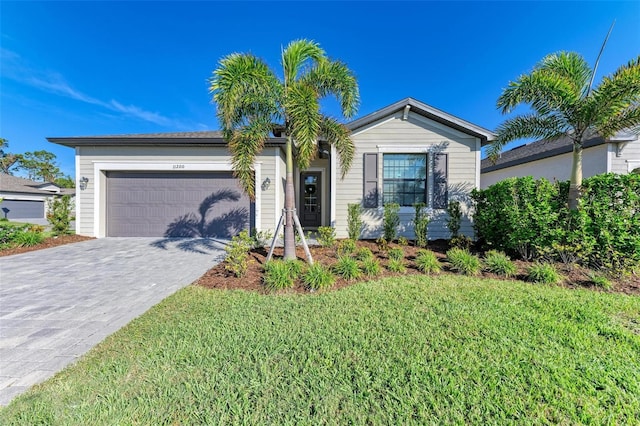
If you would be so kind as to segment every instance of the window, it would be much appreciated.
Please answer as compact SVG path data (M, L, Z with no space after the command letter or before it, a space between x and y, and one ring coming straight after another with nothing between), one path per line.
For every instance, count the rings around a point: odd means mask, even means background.
M427 197L426 185L427 177L427 154L383 154L383 204L393 203L397 203L401 206L412 206L417 203L427 203Z

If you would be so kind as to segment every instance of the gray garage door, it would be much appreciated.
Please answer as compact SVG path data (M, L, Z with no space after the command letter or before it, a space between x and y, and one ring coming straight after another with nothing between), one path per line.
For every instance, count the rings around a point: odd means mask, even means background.
M44 213L45 205L44 201L13 200L3 200L0 204L1 215L11 220L20 219L36 219L34 218L42 219L45 217Z
M143 172L108 172L107 177L107 236L192 237L229 238L252 225L253 206L231 173Z

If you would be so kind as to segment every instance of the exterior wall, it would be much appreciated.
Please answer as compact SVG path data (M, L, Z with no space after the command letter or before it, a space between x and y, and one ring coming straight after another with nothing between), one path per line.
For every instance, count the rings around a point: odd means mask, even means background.
M468 206L468 195L477 184L480 143L478 139L411 112L406 120L402 120L403 112L399 111L355 131L352 136L356 149L353 164L345 179L340 181L341 169L337 170L335 214L335 225L337 237L343 238L347 236L347 205L351 203L361 203L363 198L363 157L365 153L397 153L418 152L431 153L440 152L448 154L448 182L449 200L459 200ZM362 238L376 238L382 235L382 175L383 162L380 154L378 163L379 189L378 208L364 209L363 219L365 223ZM447 215L445 209L429 209L431 220L428 231L430 239L449 238L450 234L446 226ZM414 215L414 207L402 207L400 213L401 223L400 234L413 239L413 229L412 222ZM432 202L433 174L433 159L429 155L428 190L428 208ZM466 213L461 228L461 232L472 237L474 231Z
M572 153L563 154L490 172L481 174L481 188L485 188L507 178L517 176L532 176L537 179L541 178L545 178L551 181L556 180L560 181L569 180L572 166ZM583 149L583 178L608 172L608 148L606 144Z
M76 200L77 233L90 236L104 236L106 217L106 171L113 167L117 167L121 170L160 170L169 171L175 168L180 171L214 170L218 167L224 167L230 171L230 154L225 147L131 147L125 146L117 147L95 146L93 147L77 147L76 152L77 174L76 178L87 177L89 181L85 190L78 189ZM275 229L274 212L276 208L276 185L271 184L268 189L262 190L262 183L267 176L274 180L276 165L275 148L267 147L257 159L256 180L256 211L260 218L255 225L258 230Z
M640 167L640 140L629 142L623 145L621 144L619 148L614 144L610 144L611 172L622 174L625 174L630 172L636 168Z

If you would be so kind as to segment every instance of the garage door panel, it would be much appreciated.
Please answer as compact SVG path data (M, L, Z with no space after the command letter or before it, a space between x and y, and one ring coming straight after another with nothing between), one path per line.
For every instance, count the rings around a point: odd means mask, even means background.
M107 235L112 236L198 237L209 237L228 238L249 227L253 207L248 198L241 190L237 180L229 173L184 173L109 172L107 176Z
M24 200L3 200L0 204L1 217L5 217L9 219L42 219L46 216L44 214L45 205L44 201Z

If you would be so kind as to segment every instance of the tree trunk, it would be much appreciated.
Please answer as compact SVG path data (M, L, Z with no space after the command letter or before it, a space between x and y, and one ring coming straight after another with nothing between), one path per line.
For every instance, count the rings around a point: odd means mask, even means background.
M578 201L581 195L582 175L582 153L583 149L581 145L574 143L573 148L573 158L568 201L570 211L571 210L577 210L578 206Z
M284 205L286 211L284 233L284 260L296 260L295 246L294 225L293 213L295 198L294 184L293 167L293 144L291 136L288 136L286 146L286 172L285 195Z

